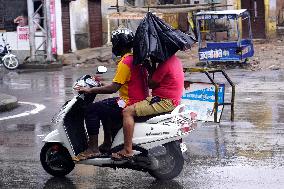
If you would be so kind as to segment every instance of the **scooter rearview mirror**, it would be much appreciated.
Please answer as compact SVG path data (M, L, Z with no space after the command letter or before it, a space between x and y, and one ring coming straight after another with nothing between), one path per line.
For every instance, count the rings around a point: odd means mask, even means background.
M107 72L107 68L104 66L98 66L97 70L97 74L102 74Z

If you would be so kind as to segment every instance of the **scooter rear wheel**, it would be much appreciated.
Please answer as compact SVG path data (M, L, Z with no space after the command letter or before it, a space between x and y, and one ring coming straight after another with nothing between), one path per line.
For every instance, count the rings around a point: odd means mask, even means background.
M65 147L58 143L46 143L43 147L41 151L40 156L41 163L45 171L50 174L56 177L62 177L68 174L74 169L75 165L68 151Z
M159 162L159 169L153 170L149 170L149 174L158 180L170 180L178 176L182 170L183 168L184 163L184 159L181 151L178 142L174 141L166 144L164 146L166 149L166 153L167 154L156 157Z

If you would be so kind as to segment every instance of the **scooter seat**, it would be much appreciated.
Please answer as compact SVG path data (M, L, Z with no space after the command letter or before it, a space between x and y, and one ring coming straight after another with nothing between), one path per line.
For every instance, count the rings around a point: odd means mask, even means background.
M150 119L157 116L169 114L172 112L163 112L165 113L156 114L147 116L135 117L134 119L135 123L140 123L145 122Z

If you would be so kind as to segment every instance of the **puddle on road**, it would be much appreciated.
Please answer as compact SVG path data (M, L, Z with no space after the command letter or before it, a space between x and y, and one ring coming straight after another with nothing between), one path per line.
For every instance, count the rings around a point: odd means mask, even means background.
M26 150L25 154L26 153L30 153L30 151L36 150L40 149L42 145L41 141L44 136L48 133L52 131L53 129L51 125L44 125L28 124L23 123L19 124L5 124L1 125L0 130L0 151L4 149L5 149L5 151L9 152L9 148L14 147L34 147L34 149L33 150L29 149L28 150L24 148L21 150ZM18 154L14 156L17 156L22 154Z
M48 181L44 183L44 187L43 188L51 189L54 188L62 188L62 189L66 188L70 189L74 189L78 188L76 186L71 179L65 177L61 178L55 177L53 177L48 180Z
M276 72L271 72L266 76L262 73L234 71L228 75L232 75L232 79L236 84L235 122L230 122L230 108L225 108L222 119L220 124L210 123L202 123L184 140L188 146L188 159L183 175L185 179L181 178L176 182L164 184L155 182L154 179L147 174L139 172L127 171L123 169L115 171L108 168L96 168L89 166L87 173L84 169L76 168L71 174L71 179L62 180L52 179L48 180L45 184L46 188L52 188L57 185L70 188L85 187L117 188L121 187L136 188L188 188L197 187L206 184L210 175L210 181L207 186L210 188L214 185L218 187L220 183L226 182L226 176L233 178L230 168L238 168L244 172L249 171L253 174L258 174L254 168L246 168L248 165L253 167L262 166L266 166L275 167L284 165L283 153L284 145L284 74ZM39 74L19 74L16 79L4 80L0 87L5 90L20 91L21 98L33 99L34 98L42 100L50 105L48 108L60 107L65 101L73 97L72 88L73 82L82 75L88 73L88 70L76 71L75 73L72 69L62 72L48 73L42 72ZM24 123L5 125L5 122L1 122L0 133L0 159L4 161L8 159L24 159L32 154L35 161L38 161L38 154L42 144L42 136L48 133L53 129L52 126L45 123L41 123L39 118L39 124L31 123ZM50 116L50 120L54 113L54 109L52 112L45 112L44 116ZM236 178L239 179L245 179L240 171ZM111 81L112 71L106 78L107 81ZM199 184L195 179L202 180ZM230 166L224 171L224 166ZM98 99L103 98L107 96L100 96Z

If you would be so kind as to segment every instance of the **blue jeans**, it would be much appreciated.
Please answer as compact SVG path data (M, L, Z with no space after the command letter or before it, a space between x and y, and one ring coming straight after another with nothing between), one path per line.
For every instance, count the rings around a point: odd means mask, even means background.
M105 99L101 101L90 104L86 107L85 116L85 121L87 129L88 134L91 135L95 135L99 134L100 122L101 121L103 125L110 124L112 124L111 125L113 129L118 131L121 127L123 118L122 117L122 111L123 109L118 106L117 101L118 97L114 98L111 98Z

